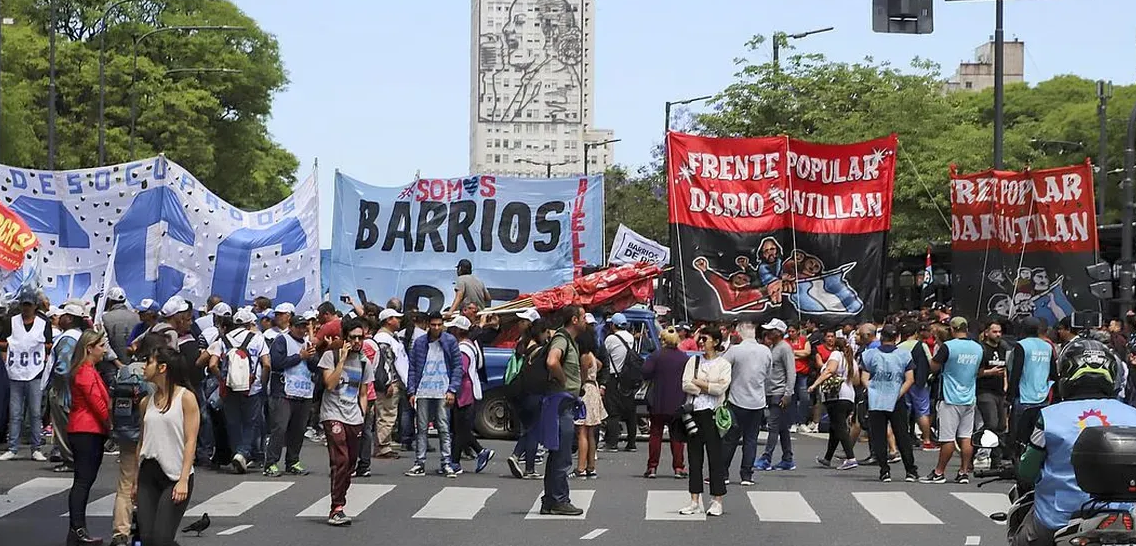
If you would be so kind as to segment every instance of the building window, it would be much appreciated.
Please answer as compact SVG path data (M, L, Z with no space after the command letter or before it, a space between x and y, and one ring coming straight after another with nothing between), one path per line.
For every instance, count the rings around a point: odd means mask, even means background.
M495 154L493 160L494 158L494 163L498 163L497 164L501 163L501 155L497 154Z
M973 82L969 81L966 81L964 85L966 89L972 89L973 87Z
M520 149L521 147L521 141L519 140L514 140L513 143L513 148L516 149Z
M486 158L485 160L487 164L492 162L492 154L486 154Z

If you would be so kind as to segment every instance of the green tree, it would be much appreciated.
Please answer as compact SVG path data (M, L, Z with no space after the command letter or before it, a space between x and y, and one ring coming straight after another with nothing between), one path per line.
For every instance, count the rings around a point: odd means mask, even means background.
M623 166L612 166L605 172L605 234L608 247L605 251L610 251L610 246L621 223L639 234L667 245L669 240L667 200L661 179L650 172L648 168L643 168L635 175L630 174Z
M276 40L230 2L223 0L140 0L122 6L109 17L105 38L107 47L106 84L107 162L112 164L162 153L188 169L221 198L245 209L258 209L275 203L291 190L299 160L273 140L267 129L273 96L288 84ZM17 0L4 3L3 15L15 18L17 24L5 28L3 50L4 116L0 126L0 162L34 168L46 165L49 0ZM57 0L57 169L73 169L98 164L99 38L104 29L98 23L106 4L101 0ZM222 25L245 27L237 32L165 32L148 37L139 44L137 71L133 72L132 46L134 38L160 27ZM138 97L134 157L129 153L132 90ZM174 69L223 68L241 71L236 74L167 72Z

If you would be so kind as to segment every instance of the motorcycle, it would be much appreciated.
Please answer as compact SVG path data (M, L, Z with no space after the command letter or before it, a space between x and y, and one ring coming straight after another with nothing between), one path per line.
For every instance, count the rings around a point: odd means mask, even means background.
M1054 545L1088 546L1097 545L1136 546L1136 535L1132 509L1116 504L1136 502L1136 428L1124 427L1090 427L1082 431L1075 443L1071 459L1078 486L1091 497L1054 536ZM1023 483L1018 479L1016 459L1014 465L993 471L976 473L976 478L991 478L979 483L978 487L1001 481L1016 481L1008 493L1011 505L1007 511L990 514L990 520L1007 523L1007 541L1011 544L1034 504L1033 484ZM979 439L982 447L996 447L999 441L997 434L985 430Z

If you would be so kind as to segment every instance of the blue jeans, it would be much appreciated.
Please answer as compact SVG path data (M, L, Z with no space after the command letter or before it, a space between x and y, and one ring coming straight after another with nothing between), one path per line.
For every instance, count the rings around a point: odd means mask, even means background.
M517 400L516 408L521 427L521 431L513 451L513 455L524 460L526 473L535 472L535 459L539 442L535 431L540 412L541 396L537 395L525 395Z
M793 405L796 407L795 423L799 425L804 425L808 423L811 415L811 394L808 392L809 380L808 376L797 375L795 380L794 397Z
M544 489L545 493L541 501L543 506L549 507L563 503L570 503L570 490L568 480L568 474L572 466L572 447L575 434L574 418L575 414L575 404L572 398L563 401L558 411L559 450L548 452L544 482Z
M205 384L204 380L195 393L200 412L200 424L196 447L196 464L203 465L207 465L210 461L213 455L215 442L213 426L208 403L208 399L205 395Z
M753 475L753 468L757 453L758 437L764 416L765 409L750 410L738 407L730 403L730 408L739 429L740 435L733 433L729 434L724 444L724 466L728 478L729 469L739 443L742 445L742 452L741 465L739 473L742 480L750 480Z
M417 430L415 445L415 464L425 464L427 452L429 422L433 421L438 434L441 454L441 465L447 465L451 463L451 453L452 437L450 431L450 412L445 403L445 399L429 399L417 398L416 402Z
M769 397L768 416L768 435L763 458L771 460L779 439L782 450L782 461L793 461L791 438L789 431L790 424L792 420L792 414L794 410L792 404L782 408L777 397Z
M9 421L9 412L10 390L6 367L0 364L0 430L0 441L7 437L7 425Z
M416 419L414 411L410 406L407 396L403 392L399 401L398 418L399 426L398 424L400 443L404 446L413 446L416 438L415 427Z
M40 379L36 378L29 381L9 380L9 407L8 448L10 452L17 454L25 409L30 415L31 447L34 452L42 447L42 406L43 392Z
M256 413L263 411L262 404L263 399L262 395L248 396L242 392L230 392L223 399L225 417L231 450L234 456L239 454L249 461L252 456L252 445L255 440L256 424Z

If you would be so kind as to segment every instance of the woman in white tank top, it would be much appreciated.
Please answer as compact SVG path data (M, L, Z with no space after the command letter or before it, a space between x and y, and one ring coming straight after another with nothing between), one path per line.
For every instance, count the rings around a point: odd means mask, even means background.
M179 523L186 510L193 486L193 464L200 419L199 408L193 393L188 387L187 368L178 352L162 346L149 358L145 367L144 378L156 386L155 393L141 401L142 427L138 449L139 468L135 497L139 530L143 546L173 546Z

